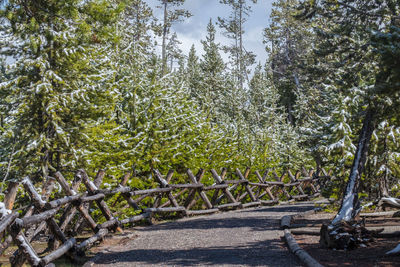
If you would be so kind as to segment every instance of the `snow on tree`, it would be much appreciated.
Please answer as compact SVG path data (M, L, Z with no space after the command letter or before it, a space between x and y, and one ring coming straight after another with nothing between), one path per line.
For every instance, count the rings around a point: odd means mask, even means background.
M186 1L184 0L159 0L161 5L157 7L163 9L163 20L161 25L162 47L162 68L161 72L164 76L167 72L167 42L169 38L170 30L174 23L182 21L186 18L188 18L192 16L190 12L184 9L178 8L180 6Z
M317 28L317 33L321 36L316 55L323 59L321 63L329 63L330 69L326 75L335 82L332 83L347 96L354 92L361 96L357 119L362 120L362 127L358 134L357 148L354 154L353 162L339 211L329 226L321 230L321 238L328 246L345 248L362 242L348 233L344 235L337 235L344 228L343 224L351 224L360 211L360 202L358 198L361 178L365 168L371 139L373 132L380 121L393 116L393 108L392 103L399 100L393 93L393 88L398 88L396 81L398 75L394 75L398 62L391 60L398 51L391 49L385 49L392 39L387 39L388 34L397 30L395 16L398 5L390 1L356 1L351 5L338 1L326 1L322 2L306 1L303 4L305 18L324 21L324 28ZM375 41L379 40L385 39L384 43Z
M202 42L204 53L200 62L201 76L202 76L200 81L199 90L197 94L202 107L211 121L215 123L220 121L220 115L223 111L223 98L229 89L227 85L225 69L226 65L224 62L220 53L221 49L220 44L215 42L216 34L216 30L214 24L211 19L210 20L207 26L207 34L205 40L200 41Z
M218 24L223 31L225 36L231 40L232 44L223 46L224 51L228 53L231 60L230 64L234 82L238 84L239 89L243 91L245 83L249 81L249 67L255 63L255 54L245 49L243 41L245 31L244 29L244 25L251 12L251 7L247 2L247 0L220 0L220 3L227 5L231 8L231 12L228 18L224 18L218 17ZM251 0L252 3L257 3L257 0Z
M174 32L170 38L168 43L166 47L166 59L169 64L169 70L172 71L173 71L174 66L174 62L176 63L183 59L184 57L182 53L182 51L179 46L181 43L178 39L176 32Z
M12 169L14 177L21 177L26 174L34 174L38 177L45 177L51 172L68 167L75 167L80 160L79 147L86 143L85 137L81 133L88 123L95 121L109 111L108 104L113 103L113 95L110 89L115 72L109 64L108 51L113 45L114 22L121 7L111 2L106 5L101 1L91 1L79 2L67 1L47 2L26 1L23 6L17 1L6 1L0 15L3 22L0 27L1 53L16 59L7 69L7 78L1 83L0 88L6 94L7 104L11 107L6 119L10 122L8 130L2 133L1 143L12 144L13 149L2 152L1 159L9 158L11 152L13 156Z

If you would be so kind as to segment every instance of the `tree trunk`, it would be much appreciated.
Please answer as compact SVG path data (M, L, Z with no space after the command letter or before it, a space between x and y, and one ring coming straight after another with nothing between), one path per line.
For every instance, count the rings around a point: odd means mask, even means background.
M242 24L243 20L242 15L243 17L243 2L241 1L239 1L239 22L238 20L239 28L238 36L239 38L239 58L238 56L239 63L238 61L239 67L239 85L241 90L243 90L244 86L243 77L245 75L244 66L243 47L243 38L242 29L243 25Z
M373 117L374 113L373 109L369 108L368 109L363 122L363 126L360 134L359 135L359 139L349 178L346 187L342 201L340 210L331 223L331 225L337 224L341 221L351 221L357 216L360 211L360 205L358 197L358 191L360 179L363 172L365 163L368 155L368 150L371 137L375 126Z
M389 172L387 166L388 162L387 143L387 135L385 135L384 140L384 149L383 153L385 153L385 156L384 163L386 166L384 174L379 178L379 198L388 197L389 197L389 189L388 174Z
M168 30L168 13L167 6L168 2L166 0L163 2L164 6L163 30L162 43L162 75L163 77L166 73L167 62L166 55L166 42Z
M381 176L379 180L379 192L380 198L387 197L391 196L389 195L388 176L388 170L385 170L385 171L384 175Z
M322 225L320 233L320 241L321 245L329 248L342 249L349 249L357 247L361 243L369 239L363 238L363 235L369 235L369 231L367 231L362 223L354 223L354 220L361 210L358 195L359 186L364 167L368 154L369 143L375 126L374 121L374 110L369 107L365 116L362 129L359 135L359 140L350 174L339 211L335 217L329 225Z
M364 170L364 166L368 155L368 148L375 125L374 120L374 111L370 106L364 118L363 126L359 135L358 144L350 174L339 211L335 217L329 225L322 225L320 233L320 244L325 247L339 249L349 249L357 247L361 243L365 242L370 238L363 238L369 236L370 232L365 229L363 222L359 223L354 222L356 217L361 210L360 206L360 202L358 198L358 191L362 174Z

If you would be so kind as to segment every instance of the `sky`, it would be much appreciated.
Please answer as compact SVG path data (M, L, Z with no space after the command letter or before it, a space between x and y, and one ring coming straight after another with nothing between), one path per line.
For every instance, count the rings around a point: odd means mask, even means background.
M185 55L188 55L190 48L194 43L198 56L202 55L203 51L200 41L205 39L207 25L211 17L215 24L217 17L228 17L230 13L230 7L219 3L219 0L186 0L182 7L190 11L194 15L183 22L175 23L171 30L176 32L181 43L181 48ZM252 12L244 26L245 33L244 38L244 45L246 50L255 53L257 57L255 61L264 64L267 56L263 42L263 29L269 25L269 17L273 0L258 0L258 4L251 4L252 8ZM153 8L156 18L162 19L162 11L155 7L161 2L158 0L145 0ZM217 27L217 32L216 41L222 44L229 44L229 40L222 36L221 30ZM224 59L227 60L227 55L224 55Z

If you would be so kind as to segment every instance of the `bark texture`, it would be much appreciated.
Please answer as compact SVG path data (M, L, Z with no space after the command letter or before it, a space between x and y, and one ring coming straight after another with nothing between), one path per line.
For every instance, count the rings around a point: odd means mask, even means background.
M359 186L365 163L368 155L368 151L371 137L375 127L374 118L374 110L369 107L364 118L362 130L359 135L359 140L354 159L350 173L349 179L346 186L340 209L335 217L329 225L322 225L320 233L320 244L325 247L345 250L355 248L362 244L371 240L370 236L370 232L365 229L363 222L359 223L355 220L361 210L358 196Z
M348 222L352 220L357 216L360 211L360 205L358 197L358 192L361 175L362 175L367 157L371 137L375 127L374 122L374 109L369 108L365 116L362 129L360 134L358 143L348 182L347 183L343 199L342 200L341 207L338 213L335 217L331 224L332 225L338 224L342 221Z

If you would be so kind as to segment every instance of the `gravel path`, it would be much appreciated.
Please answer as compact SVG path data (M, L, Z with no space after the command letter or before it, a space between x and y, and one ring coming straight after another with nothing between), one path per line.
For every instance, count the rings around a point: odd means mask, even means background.
M117 245L103 248L94 258L95 266L203 266L207 265L228 266L300 266L294 255L290 254L282 240L282 232L279 228L279 219L284 215L302 212L313 208L313 204L299 204L286 206L264 207L234 211L205 216L188 218L146 227L135 228L136 237L130 240L126 240Z

